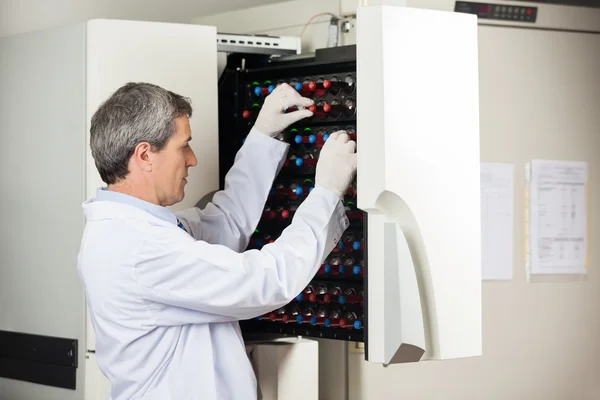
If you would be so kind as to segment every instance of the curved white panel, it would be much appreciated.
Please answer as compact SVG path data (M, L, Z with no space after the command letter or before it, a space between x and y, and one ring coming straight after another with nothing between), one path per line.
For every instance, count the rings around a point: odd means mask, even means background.
M368 298L369 309L367 314L368 340L368 358L386 364L420 361L425 349L425 337L420 296L413 262L408 244L399 224L384 214L370 212L368 220L368 283L369 287Z

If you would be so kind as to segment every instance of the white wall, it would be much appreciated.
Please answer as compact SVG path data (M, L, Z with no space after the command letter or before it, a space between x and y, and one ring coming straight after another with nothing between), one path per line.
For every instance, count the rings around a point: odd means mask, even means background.
M203 15L276 2L279 0L124 0L0 0L0 37L20 33L83 21L93 18L125 19L182 23L189 22L190 15Z
M483 282L484 356L479 358L384 367L364 362L364 353L348 352L342 343L322 341L320 396L321 400L364 399L517 400L599 399L600 395L600 274L594 252L600 245L598 219L590 219L592 260L588 276L581 280L563 278L527 283L523 264L523 228L524 164L534 158L583 160L590 163L591 199L600 197L600 157L600 115L597 111L600 103L600 35L480 26L481 160L487 162L509 162L515 165L514 279L510 282ZM354 0L323 0L319 1L294 1L232 13L194 19L196 23L215 24L220 31L298 35L304 23L313 15L322 11L352 13ZM303 51L311 51L326 44L326 22L307 29ZM600 203L593 199L591 217L600 214ZM550 14L570 13L570 8L552 8ZM343 37L342 44L355 43L352 33Z

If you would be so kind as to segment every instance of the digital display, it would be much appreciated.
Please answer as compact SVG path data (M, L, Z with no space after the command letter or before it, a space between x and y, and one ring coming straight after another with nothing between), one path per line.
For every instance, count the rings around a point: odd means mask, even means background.
M496 20L520 22L535 23L537 15L537 7L484 3L459 1L455 3L455 12L459 12L475 14L478 18Z

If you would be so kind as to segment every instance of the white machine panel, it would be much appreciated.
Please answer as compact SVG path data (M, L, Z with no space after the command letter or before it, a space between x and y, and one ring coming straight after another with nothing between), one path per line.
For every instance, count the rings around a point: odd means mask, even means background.
M0 203L0 330L77 340L81 350L77 356L76 382L83 382L85 300L76 269L76 258L84 222L81 206L85 189L84 152L85 107L84 98L85 76L85 31L83 23L71 26L56 28L39 33L0 38L0 167L0 181L3 186ZM14 379L0 378L0 399L82 400L83 392L79 384L75 390L28 383ZM0 355L3 376L11 366L10 361ZM39 372L42 368L31 363L25 369ZM0 348L13 346L0 339ZM38 348L39 354L46 354L42 348Z
M250 356L257 379L258 391L258 398L262 400L319 400L319 343L315 340L298 337L290 337L261 342L250 345ZM300 380L301 390L298 390Z
M111 388L111 384L100 370L94 353L87 353L85 361L86 372L85 377L85 395L84 400L103 400L110 399Z
M416 361L422 359L447 359L482 355L480 212L480 173L477 20L473 15L381 5L359 7L357 15L357 65L358 95L361 106L357 130L370 139L358 143L358 206L369 213L368 262L368 327L367 360L385 364Z

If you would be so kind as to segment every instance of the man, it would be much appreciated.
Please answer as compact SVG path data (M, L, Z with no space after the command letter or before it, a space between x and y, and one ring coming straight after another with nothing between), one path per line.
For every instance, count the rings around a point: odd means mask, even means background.
M97 364L112 384L112 400L256 399L256 380L241 336L238 321L255 317L285 305L304 289L349 224L340 200L356 171L355 143L344 133L333 133L322 149L316 170L315 187L298 209L291 224L276 241L258 250L244 251L258 222L274 178L285 161L288 145L273 138L289 125L313 113L302 109L314 103L283 83L267 97L255 124L237 155L234 165L227 175L224 190L216 193L212 202L203 210L192 208L175 215L167 207L183 200L188 168L196 166L197 160L189 144L192 137L189 122L193 110L185 98L154 85L143 83L130 83L117 90L94 114L91 127L91 150L98 170L107 187L99 189L95 198L83 203L86 225L78 258L78 269L86 292L96 337ZM287 114L284 109L296 106L301 110Z

